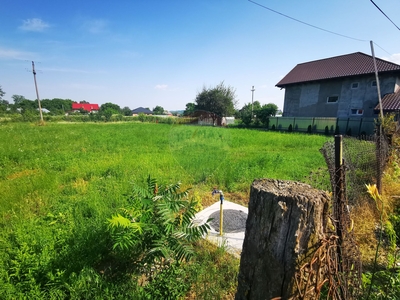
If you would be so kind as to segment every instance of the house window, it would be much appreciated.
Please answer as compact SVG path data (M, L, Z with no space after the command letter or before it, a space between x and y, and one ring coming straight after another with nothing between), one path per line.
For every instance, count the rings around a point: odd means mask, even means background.
M337 96L329 96L327 99L327 103L334 103L338 102L339 97Z
M377 82L376 81L372 81L371 83L371 87L376 87L377 86Z
M358 89L359 85L359 83L357 82L355 82L351 84L351 89Z
M358 116L363 115L363 110L361 109L351 109L351 115Z

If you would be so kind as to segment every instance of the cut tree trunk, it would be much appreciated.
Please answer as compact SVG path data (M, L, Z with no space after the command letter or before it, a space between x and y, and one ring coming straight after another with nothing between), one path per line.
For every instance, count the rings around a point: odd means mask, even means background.
M328 212L329 197L326 192L315 189L308 185L297 182L266 179L260 179L254 181L251 187L249 208L238 279L238 287L235 300L248 299L271 299L277 297L281 299L288 299L293 294L295 273L299 266L308 256L324 236Z

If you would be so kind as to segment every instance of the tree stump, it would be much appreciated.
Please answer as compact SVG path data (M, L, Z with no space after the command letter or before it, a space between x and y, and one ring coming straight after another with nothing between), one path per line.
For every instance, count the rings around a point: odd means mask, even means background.
M299 265L324 236L329 206L329 197L326 192L317 190L308 185L297 182L266 179L260 179L254 181L251 187L249 207L245 236L241 258L237 292L235 298L236 300L249 299L271 299L277 297L281 299L288 299L293 293L296 269Z

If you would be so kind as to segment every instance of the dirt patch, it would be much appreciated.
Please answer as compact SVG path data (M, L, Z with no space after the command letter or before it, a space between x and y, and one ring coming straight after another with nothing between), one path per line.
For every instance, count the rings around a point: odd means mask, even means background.
M24 177L35 175L40 171L37 170L22 170L24 171L17 172L9 175L7 178L11 180L19 178Z
M233 192L235 193L225 193L224 191L224 196L225 200L241 205L247 207L249 202L249 197L250 196L245 193ZM201 199L202 205L204 208L210 206L216 202L219 201L219 195L214 195L214 198L211 194L211 191L208 193L205 192L201 194Z

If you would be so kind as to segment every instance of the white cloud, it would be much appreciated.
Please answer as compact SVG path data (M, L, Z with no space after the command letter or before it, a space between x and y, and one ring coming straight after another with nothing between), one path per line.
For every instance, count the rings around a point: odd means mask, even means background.
M154 87L154 88L158 90L167 90L168 86L169 85L163 84L159 84Z
M83 25L83 29L93 34L98 34L106 32L107 27L108 23L106 20L98 19L96 20L89 20L85 21Z
M23 20L23 23L20 27L19 25L19 29L26 31L32 31L41 32L45 30L46 28L50 27L50 25L42 20L37 18L35 18L31 19Z
M5 59L10 59L25 60L29 60L33 59L34 55L33 53L29 52L21 51L13 49L1 48L0 46L0 59L4 58Z
M400 53L395 53L397 54L392 54L389 59L392 62L398 64L400 64Z

